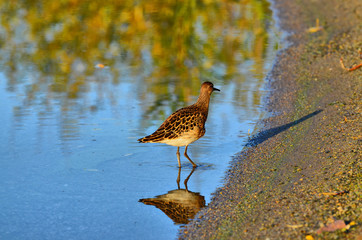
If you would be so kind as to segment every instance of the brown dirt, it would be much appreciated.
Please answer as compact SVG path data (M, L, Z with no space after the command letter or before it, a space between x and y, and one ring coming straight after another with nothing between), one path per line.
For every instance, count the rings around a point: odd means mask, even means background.
M361 62L358 51L362 51L362 1L319 0L291 1L283 0L274 0L273 7L277 9L281 28L293 33L287 38L291 45L279 54L278 61L273 68L269 81L272 90L267 107L270 115L262 122L262 128L250 141L248 146L233 161L227 175L224 186L215 193L212 202L204 209L186 227L181 229L180 239L362 239L361 181L362 105L362 67L350 73L341 68L339 60L341 56L348 67ZM320 228L335 220L343 220L347 227L329 232L317 233ZM323 29L316 32L308 32L309 27L314 27L317 17Z

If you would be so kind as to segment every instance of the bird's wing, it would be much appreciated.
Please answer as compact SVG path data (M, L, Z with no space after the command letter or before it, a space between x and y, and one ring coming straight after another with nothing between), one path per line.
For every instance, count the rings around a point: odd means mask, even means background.
M206 121L206 117L198 111L196 111L192 108L188 107L184 108L178 110L168 117L156 131L152 134L143 138L139 139L140 142L157 142L161 141L165 139L172 139L178 137L182 132L186 132L193 129L196 125L201 129L203 129L204 123Z

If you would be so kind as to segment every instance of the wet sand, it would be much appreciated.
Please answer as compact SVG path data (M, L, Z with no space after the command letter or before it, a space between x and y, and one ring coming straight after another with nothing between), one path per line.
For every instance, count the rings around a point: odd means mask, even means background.
M361 175L362 114L362 68L349 72L340 66L341 56L347 68L362 62L358 51L362 51L362 1L316 0L295 1L275 0L272 4L278 18L280 28L290 33L287 39L289 47L281 52L268 80L272 92L267 101L267 116L260 124L260 130L252 136L246 148L234 158L227 173L224 186L216 191L212 201L206 208L199 212L196 218L180 230L180 239L362 239ZM343 224L340 230L337 226L336 221ZM315 24L319 18L319 27Z

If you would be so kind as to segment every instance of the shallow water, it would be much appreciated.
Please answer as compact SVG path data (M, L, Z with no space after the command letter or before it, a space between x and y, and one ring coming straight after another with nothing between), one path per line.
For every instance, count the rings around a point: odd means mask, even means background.
M179 211L191 208L194 213L204 204L208 204L215 189L222 184L222 179L232 156L241 150L260 115L262 100L265 95L264 79L271 66L278 46L268 2L262 1L245 1L241 4L227 1L190 1L174 2L124 1L117 3L110 1L36 1L0 1L0 121L2 125L0 132L0 202L2 209L0 216L0 239L174 239L183 221L172 218L172 213L180 217ZM137 139L151 133L174 111L195 101L202 81L212 81L221 91L212 94L205 136L189 146L188 154L199 166L193 173L191 164L181 154L182 170L177 169L176 147L159 144L139 144ZM167 208L162 210L138 201L166 194ZM184 180L189 177L187 185L189 192L185 191ZM180 191L176 182L180 176Z

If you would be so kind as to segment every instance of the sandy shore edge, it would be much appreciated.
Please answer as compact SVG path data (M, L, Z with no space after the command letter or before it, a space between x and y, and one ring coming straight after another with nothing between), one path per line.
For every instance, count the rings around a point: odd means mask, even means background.
M267 106L269 118L262 120L262 130L251 139L247 148L235 157L227 174L225 185L217 190L210 204L198 214L196 218L181 230L179 237L185 239L362 239L361 188L362 103L361 99L362 87L362 68L349 72L341 68L340 57L348 67L361 62L358 51L362 50L362 20L362 5L361 1L315 0L294 1L275 0L272 5L277 11L278 23L282 29L291 33L287 39L292 45L279 53L278 60L271 73L269 81L272 91ZM319 25L315 24L318 18Z

